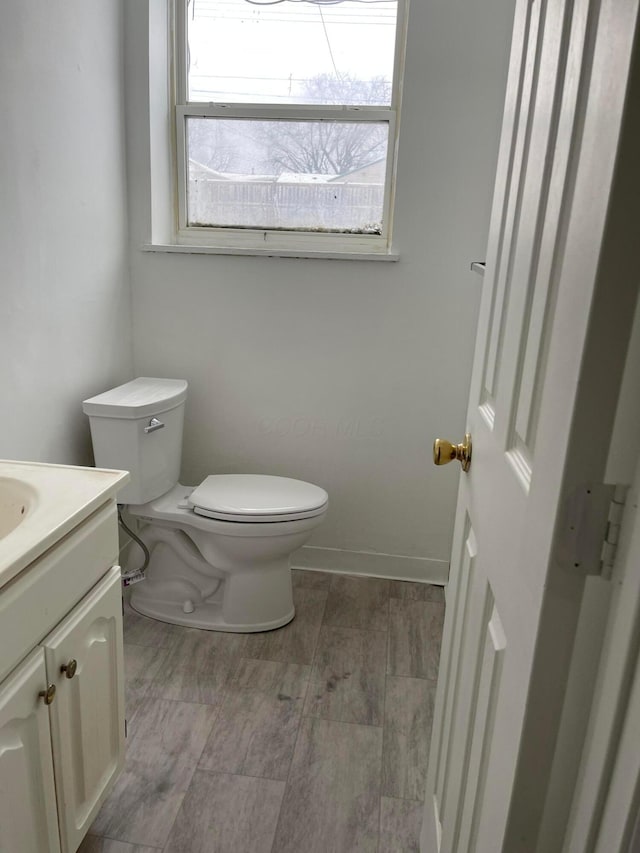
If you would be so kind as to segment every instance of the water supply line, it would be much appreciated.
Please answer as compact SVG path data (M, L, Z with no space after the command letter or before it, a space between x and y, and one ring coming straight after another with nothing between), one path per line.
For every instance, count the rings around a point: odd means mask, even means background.
M215 569L207 563L207 570L203 571L202 564L206 562L197 547L183 531L177 530L169 530L155 525L145 528L144 535L148 546L152 550L158 542L167 545L181 561L206 581L207 585L201 591L201 596L203 601L215 593L222 582L223 577L211 577Z
M177 556L188 566L199 575L208 581L208 586L201 590L201 597L204 601L217 592L222 582L223 577L211 579L212 566L208 572L203 572L201 566L204 559L197 548L182 531L177 531L177 536L160 527L152 527L146 528L146 542L132 531L123 520L121 510L121 505L118 505L118 518L122 527L140 547L144 554L144 562L142 567L122 573L123 583L125 587L145 579L145 573L150 561L150 552L158 543L162 542L172 549Z
M135 534L128 526L125 522L122 516L122 505L118 505L118 517L119 523L132 540L136 542L142 550L144 555L144 560L143 564L140 568L122 572L122 577L123 585L126 587L145 579L145 573L150 561L150 553L149 549L142 539Z

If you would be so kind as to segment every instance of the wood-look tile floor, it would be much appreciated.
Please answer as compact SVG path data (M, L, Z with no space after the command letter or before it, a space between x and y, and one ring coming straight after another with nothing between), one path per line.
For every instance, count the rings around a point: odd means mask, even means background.
M293 570L296 619L284 628L262 634L225 634L182 628L147 619L125 607L126 700L129 735L126 766L78 853L399 853L417 851L444 612L443 589L430 585Z

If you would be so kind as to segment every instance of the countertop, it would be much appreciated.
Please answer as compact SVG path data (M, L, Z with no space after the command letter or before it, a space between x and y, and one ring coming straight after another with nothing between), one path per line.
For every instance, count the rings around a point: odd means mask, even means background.
M113 496L129 479L129 472L122 471L6 460L0 460L0 481L4 478L26 485L24 520L0 540L0 589Z

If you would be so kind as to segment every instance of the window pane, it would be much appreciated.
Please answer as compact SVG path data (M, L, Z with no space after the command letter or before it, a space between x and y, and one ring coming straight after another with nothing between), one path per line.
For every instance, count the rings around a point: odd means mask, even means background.
M381 234L389 124L381 122L240 120L188 117L186 134L188 163L187 201L187 224L191 226L218 226L319 231Z
M188 0L187 12L189 52L188 99L193 102L336 104L356 105L365 104L388 106L391 100L397 9L397 2L374 0L285 0L267 5L257 0Z

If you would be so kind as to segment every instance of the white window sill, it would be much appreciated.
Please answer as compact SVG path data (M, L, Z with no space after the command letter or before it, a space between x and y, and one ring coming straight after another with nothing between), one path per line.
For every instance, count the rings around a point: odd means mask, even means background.
M240 255L245 256L318 259L397 262L399 258L399 252L392 250L384 252L313 250L303 248L293 249L282 249L274 247L265 248L249 247L219 247L200 245L195 245L150 243L141 245L141 250L147 252L156 252L223 255Z

